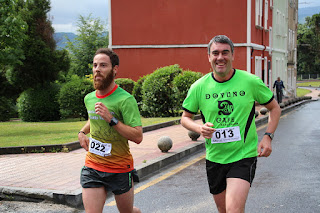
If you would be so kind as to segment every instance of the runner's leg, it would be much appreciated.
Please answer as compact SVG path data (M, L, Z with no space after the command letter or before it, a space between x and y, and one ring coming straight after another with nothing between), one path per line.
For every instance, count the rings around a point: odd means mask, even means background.
M101 188L83 188L82 190L82 194L83 202L86 213L102 213L104 205L107 195L107 193L104 187L99 187Z
M250 187L250 183L247 181L242 179L236 178L227 178L226 202L226 209L228 213L243 213L245 209L246 200L249 192Z
M118 209L120 213L141 213L140 209L138 208L133 206L134 200L134 190L133 186L132 186L130 190L127 192L119 195L115 195L115 198ZM131 183L133 184L133 182Z
M215 195L213 195L214 200L216 204L217 208L219 212L220 213L225 213L226 211L226 191L225 189L222 193Z

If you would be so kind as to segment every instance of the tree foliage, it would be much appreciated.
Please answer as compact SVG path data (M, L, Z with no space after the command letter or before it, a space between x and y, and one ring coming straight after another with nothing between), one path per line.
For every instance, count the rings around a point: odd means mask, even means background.
M297 69L299 74L313 74L320 73L320 13L306 18L306 24L298 24L298 32L297 36L298 44L298 65Z
M24 59L24 51L20 48L26 36L25 33L28 27L22 16L22 12L23 8L20 0L1 0L0 3L0 63L1 67L7 66L14 65L18 63L21 63L21 59Z
M94 53L99 48L108 46L108 38L106 30L105 25L99 18L93 18L90 13L89 17L85 17L80 15L77 22L78 30L77 29L78 34L73 43L68 39L66 48L70 51L71 59L71 74L75 74L79 76L83 76L87 75L91 73L91 66Z
M51 25L51 21L48 19L47 14L50 9L50 0L27 0L22 2L24 10L20 12L28 26L26 33L26 37L23 41L20 48L24 51L25 58L22 60L22 64L20 64L11 69L6 70L6 77L11 83L22 90L38 87L38 85L44 85L57 79L59 72L67 67L65 58L67 53L63 51L56 51L56 44L53 38L54 31Z

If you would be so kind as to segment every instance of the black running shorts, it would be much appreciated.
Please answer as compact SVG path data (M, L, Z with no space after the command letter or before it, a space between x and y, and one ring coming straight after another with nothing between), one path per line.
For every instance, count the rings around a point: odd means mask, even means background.
M226 189L227 182L227 178L239 178L248 181L251 187L251 185L255 175L256 165L257 161L257 157L252 157L254 158L246 158L239 161L228 164L221 164L212 162L208 160L206 160L206 166L207 176L210 192L210 193L214 195L218 194L222 192Z
M133 171L125 173L110 173L98 171L94 169L84 166L82 169L81 173L80 182L83 188L97 188L104 187L108 191L112 191L115 195L119 195L127 192L131 189L132 185L132 180L135 182L139 182L139 178L135 169Z

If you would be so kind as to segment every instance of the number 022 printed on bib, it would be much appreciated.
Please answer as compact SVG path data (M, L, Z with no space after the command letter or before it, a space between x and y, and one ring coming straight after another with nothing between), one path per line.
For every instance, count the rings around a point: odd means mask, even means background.
M112 144L108 143L103 143L95 139L91 138L89 138L90 143L89 144L89 152L90 152L97 155L104 157L106 156L110 156L111 154Z
M211 137L211 142L212 144L217 143L224 143L236 141L240 141L241 139L240 129L239 126L235 126L235 127L222 128L216 129L216 130L213 134L212 139Z

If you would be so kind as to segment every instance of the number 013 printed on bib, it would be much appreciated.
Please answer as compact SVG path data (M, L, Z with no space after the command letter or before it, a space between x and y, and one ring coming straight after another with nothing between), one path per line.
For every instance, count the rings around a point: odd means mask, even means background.
M216 129L216 130L213 134L212 139L211 137L211 142L212 144L217 143L225 143L237 141L240 141L241 139L240 129L239 126L235 126L235 127L222 128Z

